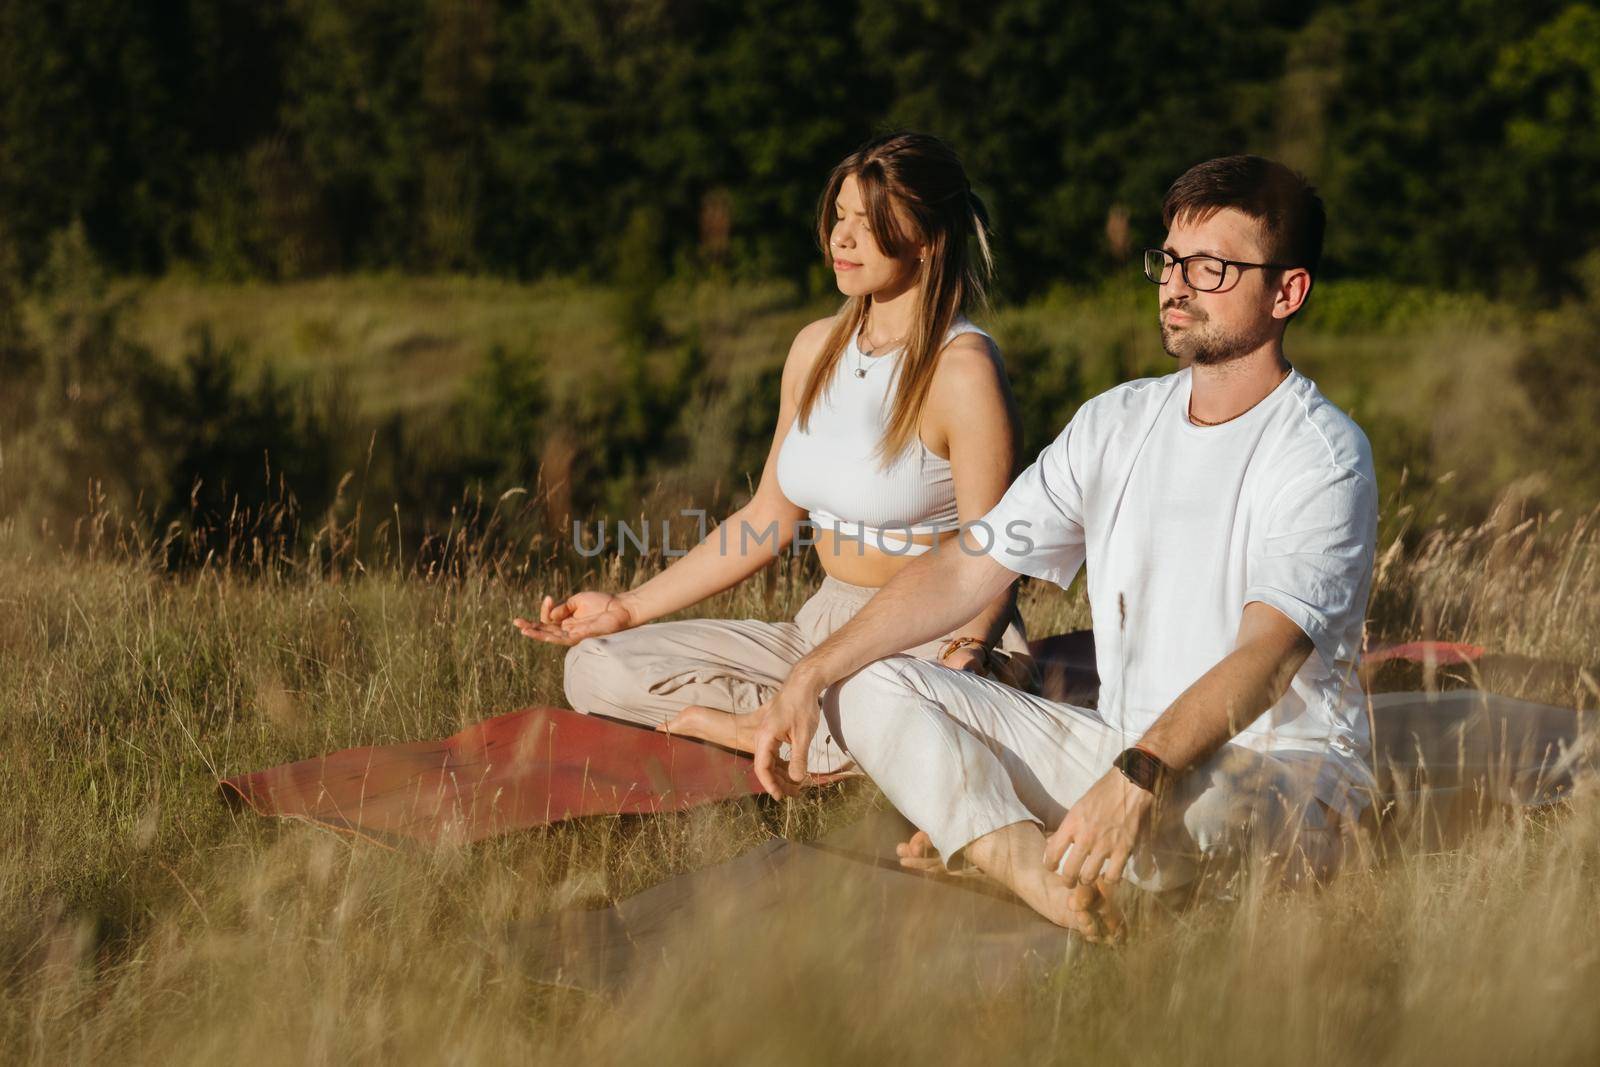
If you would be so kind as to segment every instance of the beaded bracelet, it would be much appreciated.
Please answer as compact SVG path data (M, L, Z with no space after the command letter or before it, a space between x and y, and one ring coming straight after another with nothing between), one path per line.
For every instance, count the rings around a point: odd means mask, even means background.
M976 647L981 650L986 666L989 662L989 650L985 642L980 638L969 636L953 638L946 642L939 654L938 660L941 664L953 653L965 647Z

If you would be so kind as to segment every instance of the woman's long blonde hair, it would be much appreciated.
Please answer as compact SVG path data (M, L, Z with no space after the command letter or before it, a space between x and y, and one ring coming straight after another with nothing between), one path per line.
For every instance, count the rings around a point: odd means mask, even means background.
M919 301L899 363L892 409L879 450L879 461L887 467L910 445L918 429L945 336L959 314L984 305L992 261L986 209L971 189L961 162L952 149L936 136L902 131L872 139L834 168L819 206L818 235L824 254L829 256L836 201L845 178L857 178L874 239L884 254L898 259L918 243L926 246L925 258L918 266ZM866 321L871 296L854 296L845 302L803 388L798 409L798 423L803 431L818 400L829 385L848 344ZM892 208L899 206L910 219L912 231L907 234Z

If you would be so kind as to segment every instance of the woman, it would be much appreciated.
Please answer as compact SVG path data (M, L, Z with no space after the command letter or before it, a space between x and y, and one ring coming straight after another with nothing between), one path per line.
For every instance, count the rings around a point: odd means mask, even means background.
M912 557L947 543L999 500L1015 471L1016 417L1003 366L990 336L967 321L963 311L982 302L991 263L984 212L952 150L933 136L902 132L872 140L835 167L820 205L818 234L846 301L838 313L801 329L784 364L777 426L756 495L692 550L640 587L623 594L581 591L558 606L544 596L538 621L513 620L529 638L572 646L565 663L565 690L572 707L750 750L755 724L746 717L775 693L794 663L845 622ZM696 620L650 624L650 620L684 609L753 575L791 545L808 517L826 578L792 621ZM1010 591L948 637L906 651L962 670L991 671L1013 684L1031 684L1034 669ZM818 773L839 770L849 761L824 728L812 744L809 766Z

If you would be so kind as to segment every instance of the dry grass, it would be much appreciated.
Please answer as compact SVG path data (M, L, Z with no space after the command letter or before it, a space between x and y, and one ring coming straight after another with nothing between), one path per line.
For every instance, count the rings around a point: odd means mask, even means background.
M0 766L6 858L0 862L0 1039L15 1059L154 1062L399 1060L403 1062L837 1060L969 1062L1384 1063L1593 1062L1600 1045L1600 793L1586 788L1566 808L1527 818L1492 818L1457 848L1401 851L1320 891L1291 894L1254 887L1240 900L1169 914L1148 911L1130 943L1117 949L1073 947L1043 981L997 991L902 960L879 967L851 952L863 913L822 892L756 933L703 936L614 1001L561 992L530 982L509 945L513 925L554 908L622 897L679 872L722 860L775 833L807 839L881 802L869 788L843 789L784 806L751 799L673 817L596 819L464 848L391 853L312 829L229 813L213 795L215 776L354 744L438 736L499 710L559 698L559 652L521 640L506 621L542 590L589 580L561 559L502 551L430 579L372 558L356 578L279 559L262 569L210 566L175 576L115 548L72 558L31 545L10 525L0 531L0 703L7 759ZM1389 636L1429 631L1534 655L1591 660L1600 644L1600 540L1591 523L1515 523L1503 515L1481 529L1434 533L1385 556L1373 604L1373 632ZM708 614L788 616L806 592L807 573L788 569L771 585L753 581L705 606ZM1082 624L1081 598L1032 587L1023 600L1033 633Z

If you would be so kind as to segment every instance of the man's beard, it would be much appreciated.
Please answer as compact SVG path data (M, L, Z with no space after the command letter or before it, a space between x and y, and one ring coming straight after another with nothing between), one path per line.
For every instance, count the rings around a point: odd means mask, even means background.
M1209 324L1209 319L1196 309L1184 309L1183 313L1197 320L1181 330L1169 329L1165 323L1161 322L1162 344L1167 353L1176 358L1189 360L1192 364L1213 366L1228 363L1256 350L1267 340L1269 333L1267 329L1251 334L1232 332Z

